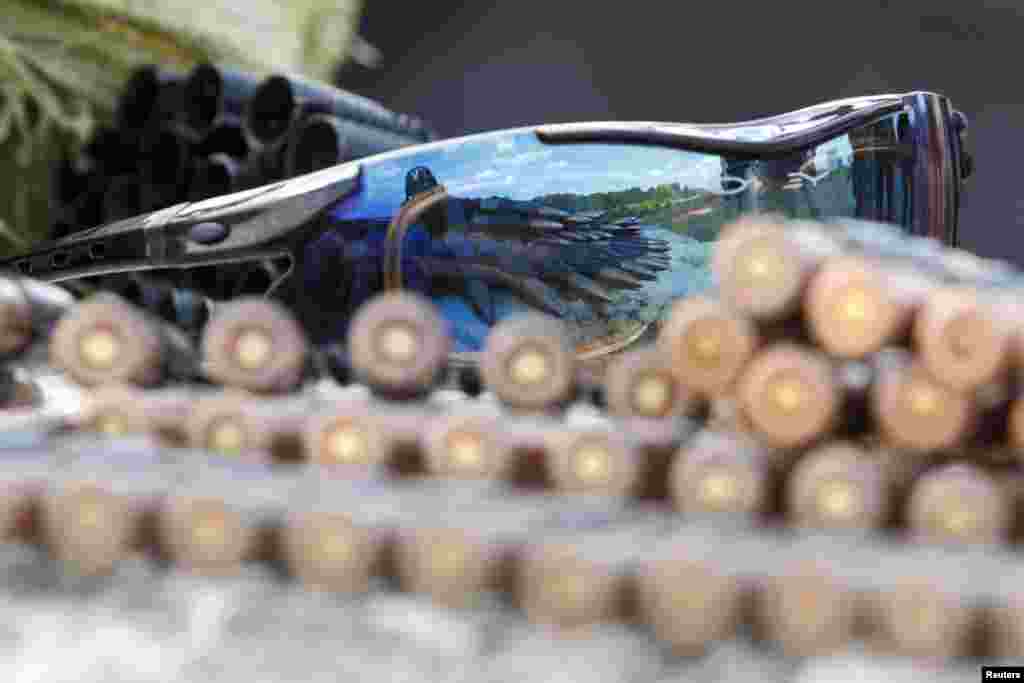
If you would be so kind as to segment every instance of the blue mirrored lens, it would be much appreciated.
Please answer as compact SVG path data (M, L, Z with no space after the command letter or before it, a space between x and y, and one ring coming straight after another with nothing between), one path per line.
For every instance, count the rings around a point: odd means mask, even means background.
M723 226L747 212L779 212L795 218L858 217L908 224L912 154L902 141L902 115L893 115L807 150L772 159L742 159L654 146L599 144L544 144L530 131L476 137L376 160L364 166L361 191L333 209L299 250L296 283L304 321L318 343L343 341L351 315L361 304L384 290L401 288L429 296L447 320L458 352L480 351L493 324L518 312L541 311L565 320L580 354L596 357L638 341L677 299L704 291L712 284L708 265L712 247Z

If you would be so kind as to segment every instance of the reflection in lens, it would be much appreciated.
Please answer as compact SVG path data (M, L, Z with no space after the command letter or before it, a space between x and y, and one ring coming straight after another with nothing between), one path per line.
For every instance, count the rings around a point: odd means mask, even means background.
M863 215L898 222L906 217L908 166L893 115L819 145L772 158L742 159L654 146L602 144L543 144L530 130L479 136L384 158L364 165L361 191L330 211L301 248L293 299L312 335L319 344L343 340L354 310L384 289L406 289L430 298L449 324L456 352L480 352L492 327L509 316L541 312L565 322L577 354L585 358L602 356L653 337L653 323L664 318L673 302L710 288L709 252L725 225L750 212L777 212L800 219Z

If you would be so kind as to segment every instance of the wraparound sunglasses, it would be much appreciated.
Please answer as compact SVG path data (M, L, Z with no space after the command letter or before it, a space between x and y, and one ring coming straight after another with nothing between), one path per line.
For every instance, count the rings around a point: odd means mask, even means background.
M410 289L431 298L448 322L457 353L479 352L490 329L499 320L524 311L543 311L565 321L581 358L595 358L623 348L643 337L675 300L710 287L710 250L722 227L746 212L776 212L798 218L852 217L898 224L909 232L956 245L959 198L972 164L962 145L967 120L942 95L918 92L836 101L769 118L735 124L589 123L540 126L483 134L402 149L251 190L167 209L82 231L10 261L21 273L51 282L122 273L157 270L180 286L204 290L203 272L232 273L242 281L235 292L255 289L285 301L317 344L343 343L352 314L362 303L383 290Z

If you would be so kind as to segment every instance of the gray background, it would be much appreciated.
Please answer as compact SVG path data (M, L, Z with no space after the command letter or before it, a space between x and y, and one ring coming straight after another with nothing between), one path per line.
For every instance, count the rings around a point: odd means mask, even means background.
M746 0L714 0L694 3L645 0L606 3L589 0L528 0L479 2L368 0L363 34L385 53L385 67L377 73L349 74L344 84L400 110L421 113L446 136L528 124L580 120L620 119L706 122L736 121L778 113L840 97L921 89L941 91L969 116L976 167L961 220L962 245L983 255L1008 258L1024 266L1024 218L1018 217L1023 154L1024 91L1019 82L1020 47L1024 40L1024 6L1017 0L899 2L886 0L757 2Z

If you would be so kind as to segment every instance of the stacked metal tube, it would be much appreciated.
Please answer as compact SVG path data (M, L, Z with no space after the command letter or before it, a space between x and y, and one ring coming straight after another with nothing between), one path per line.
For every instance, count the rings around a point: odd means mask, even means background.
M350 160L436 139L436 135L417 117L391 112L374 101L324 84L282 74L264 78L203 63L187 73L175 73L152 65L139 69L125 86L113 124L100 130L77 158L67 160L59 167L54 205L53 237L183 201L203 199L340 164Z

